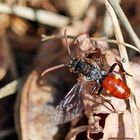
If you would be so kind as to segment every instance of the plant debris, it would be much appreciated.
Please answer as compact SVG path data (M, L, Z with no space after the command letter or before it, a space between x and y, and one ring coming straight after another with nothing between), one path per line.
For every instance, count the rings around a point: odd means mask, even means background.
M140 86L139 71L140 67L139 44L139 22L140 14L139 9L140 5L140 1L120 1L119 4L114 0L93 1L89 0L86 1L82 0L78 1L70 0L20 0L18 1L10 0L0 2L0 83L0 124L0 139L3 140L54 140L126 140L140 140L139 127L140 129L140 121L139 117L140 111ZM113 71L112 74L118 77L126 83L131 93L129 99L119 99L113 96L114 94L108 94L104 88L99 96L100 83L96 84L98 80L93 80L97 75L89 76L90 80L88 81L82 71L85 67L96 66L96 72L108 72L110 68L114 63L118 63ZM79 68L83 69L78 73L74 73L74 66L69 66L76 57L80 62ZM42 76L42 74L47 68L47 72ZM63 33L67 30L67 34ZM57 64L59 66L54 68ZM61 69L54 69L59 67Z

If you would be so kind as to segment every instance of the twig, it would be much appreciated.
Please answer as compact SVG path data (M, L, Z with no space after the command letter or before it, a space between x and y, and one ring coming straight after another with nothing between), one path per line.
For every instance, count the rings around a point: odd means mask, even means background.
M64 35L57 34L55 35L49 35L49 36L44 34L40 36L42 37L41 41L47 41L47 40L56 38L57 39L64 39L65 38ZM75 36L67 35L67 38L74 39L77 37Z
M9 5L0 3L0 12L7 14L13 14L15 15L29 20L36 21L40 22L40 23L56 27L60 28L66 26L70 21L71 20L67 17L61 15L55 14L54 13L42 10L37 10L30 8L29 8L22 6L18 6L14 5L10 6Z
M108 41L107 39L105 40L109 43L119 44L125 46L134 50L140 53L140 50L139 50L134 46L130 44L123 42L121 42L117 40L113 40L109 39Z
M139 50L134 46L130 44L122 42L115 40L108 39L104 37L100 38L96 38L92 37L91 39L94 41L105 41L109 43L118 44L120 44L135 50L136 51L140 53L140 50ZM64 35L54 35L48 36L44 34L43 33L41 41L42 40L43 41L47 41L47 40L56 38L57 39L64 39ZM67 35L67 37L71 39L75 39L77 37L75 36Z
M106 10L105 14L103 28L103 33L106 35L104 36L111 37L113 34L113 25L110 17L107 11ZM117 0L118 3L122 2L120 1L122 0Z
M132 28L128 20L123 11L118 3L118 2L115 1L117 0L108 0L108 1L111 5L118 16L123 25L128 32L131 38L134 42L138 49L140 50L140 41L138 37Z
M15 94L16 90L17 90L17 86L19 81L17 80L15 80L9 83L5 86L0 89L0 99L4 98L10 95Z
M133 126L134 140L139 140L140 138L139 130L138 119L138 112L136 106L136 104L135 104L133 99L132 98L131 96L129 99L131 114ZM117 40L119 40L121 42L125 41L123 39L123 38L119 24L115 13L112 7L108 1L109 0L104 0L107 10L112 20L114 27L115 37L116 35ZM125 70L126 68L127 72L131 74L130 69L128 57L127 52L125 47L120 44L118 44L119 49L120 53L121 59L125 58L126 62L124 63L122 63L122 64L124 68ZM133 81L132 77L128 76L126 76L126 81L130 89L131 89L132 93L134 93Z

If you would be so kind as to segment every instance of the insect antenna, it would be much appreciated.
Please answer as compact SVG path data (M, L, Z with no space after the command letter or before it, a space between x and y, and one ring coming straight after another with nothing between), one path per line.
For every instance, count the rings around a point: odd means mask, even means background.
M57 65L49 68L44 71L41 75L42 76L43 76L47 73L54 70L64 67L68 66L68 64L59 64L61 65ZM67 32L66 28L64 32L64 37L66 44L69 56L70 56L71 59L72 57L72 56L71 52L70 47L67 40L68 40L67 35L66 31Z
M69 44L67 40L68 40L67 35L67 29L65 29L64 33L64 37L66 44L66 45L70 58L72 58L72 55Z
M43 76L47 73L54 70L67 66L67 64L59 64L61 65L57 65L49 68L44 71L41 75L42 76Z

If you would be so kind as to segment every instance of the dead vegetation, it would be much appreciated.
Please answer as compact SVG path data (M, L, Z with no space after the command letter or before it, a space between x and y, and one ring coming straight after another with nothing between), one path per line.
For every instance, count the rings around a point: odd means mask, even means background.
M0 90L0 139L3 140L64 140L84 140L88 139L101 140L140 140L140 121L139 117L140 111L140 78L139 80L140 58L139 54L140 50L139 32L140 30L139 24L140 16L139 12L140 2L127 0L120 1L119 4L114 0L98 0L93 1L89 0L31 0L5 0L0 2ZM77 114L73 115L73 110L69 110L69 115L67 119L65 117L61 120L62 124L57 123L54 117L57 112L56 108L76 83L81 84L81 80L77 75L70 72L67 67L62 68L51 72L41 77L42 72L48 68L60 64L65 64L70 61L66 45L64 33L65 28L67 32L68 43L72 52L72 56L77 56L81 58L85 58L99 65L99 67L107 71L116 60L120 60L124 68L131 76L121 76L126 82L131 91L131 96L125 100L116 98L103 92L100 96L91 92L96 82L90 82L84 85L82 91L82 98L77 97L78 91L75 92L74 99L74 108L79 103ZM115 69L115 75L120 73L119 69Z

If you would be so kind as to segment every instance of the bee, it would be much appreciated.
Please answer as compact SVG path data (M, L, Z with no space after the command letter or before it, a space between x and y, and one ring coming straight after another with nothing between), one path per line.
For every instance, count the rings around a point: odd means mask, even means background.
M64 33L65 39L65 40L69 56L70 56L70 62L66 64L62 64L54 66L45 70L42 74L42 76L51 71L64 67L68 67L70 72L78 74L80 78L78 78L83 80L78 80L78 81L73 87L66 95L63 100L61 100L60 104L56 107L57 113L56 118L57 120L60 124L66 122L67 122L79 116L83 110L82 94L84 89L84 85L89 83L90 82L94 81L95 83L94 87L92 89L91 93L95 93L94 92L99 86L98 94L101 94L103 89L109 94L117 98L122 99L127 99L130 95L130 90L128 86L126 85L124 81L112 74L113 71L117 65L118 65L123 73L126 73L122 66L117 62L113 64L110 68L108 72L101 69L96 63L93 63L89 60L91 59L83 58L73 57L68 43L67 40L66 29Z

